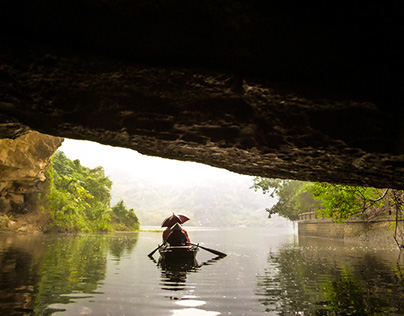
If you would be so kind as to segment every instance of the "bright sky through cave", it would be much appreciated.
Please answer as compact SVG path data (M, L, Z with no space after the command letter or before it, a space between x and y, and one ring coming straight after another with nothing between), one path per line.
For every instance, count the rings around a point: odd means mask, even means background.
M223 179L223 178L246 177L251 178L251 185L253 177L244 176L225 170L193 162L185 162L142 155L135 151L130 149L103 145L94 142L65 139L62 145L59 149L65 153L68 158L73 159L79 159L82 165L93 168L97 166L103 166L108 176L108 170L125 170L128 174L135 173L139 176L154 179L158 179L160 183L176 183L181 182L183 183L195 181L195 178L208 178L213 179L218 178Z
M198 220L206 221L202 214L200 219L197 212L204 212L215 206L224 214L223 224L228 226L236 223L253 224L261 226L275 225L290 228L289 221L274 215L269 222L264 208L270 207L277 200L249 188L253 185L253 176L242 175L225 170L193 162L185 162L142 155L131 149L102 145L94 142L65 139L59 150L64 152L69 159L79 159L82 165L91 168L102 166L114 184L111 192L113 204L123 199L128 206L136 209L138 217L144 225L156 225L161 222L160 217L166 216L166 209L193 214L194 225L198 225ZM203 196L203 202L194 197L186 198L180 196L184 192ZM184 188L193 188L191 191ZM153 214L153 218L148 214Z

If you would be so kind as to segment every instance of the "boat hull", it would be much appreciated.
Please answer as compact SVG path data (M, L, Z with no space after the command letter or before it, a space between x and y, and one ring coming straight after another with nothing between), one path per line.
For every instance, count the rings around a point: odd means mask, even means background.
M196 256L198 251L198 247L192 246L168 246L160 248L159 252L161 257L159 258L163 261L168 262L192 262L196 260Z

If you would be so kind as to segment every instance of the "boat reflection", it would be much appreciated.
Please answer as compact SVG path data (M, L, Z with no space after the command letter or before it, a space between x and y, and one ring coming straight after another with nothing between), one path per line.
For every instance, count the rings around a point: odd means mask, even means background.
M161 285L163 290L177 291L184 290L188 273L194 273L198 271L199 267L196 260L192 263L176 263L172 262L168 263L163 261L158 264L162 271L161 276L162 282L161 280Z
M215 316L220 315L221 312L204 310L203 307L207 302L194 295L183 295L183 293L179 294L178 291L186 290L188 286L192 291L195 284L187 284L187 276L191 273L196 273L202 269L205 266L211 265L224 258L223 256L218 256L216 257L200 263L195 259L184 262L165 260L161 256L156 264L161 270L161 289L177 293L169 296L169 299L175 301L175 303L179 308L171 310L173 316L191 315L200 316Z
M179 291L184 290L186 286L186 282L188 274L192 273L196 273L204 266L211 265L224 258L222 256L218 256L203 262L199 264L196 259L184 260L186 261L164 260L161 256L157 262L154 258L150 258L161 270L161 281L160 285L163 290L175 291Z

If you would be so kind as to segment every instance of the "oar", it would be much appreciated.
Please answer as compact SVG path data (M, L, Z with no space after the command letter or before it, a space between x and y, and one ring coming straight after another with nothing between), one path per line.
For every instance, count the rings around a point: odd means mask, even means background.
M147 255L150 257L152 257L154 254L163 244L162 245L158 245L158 247L152 251L152 252Z
M198 247L212 253L217 255L221 257L224 257L228 255L226 254L216 250L204 247L198 244L196 244L190 243L190 244Z

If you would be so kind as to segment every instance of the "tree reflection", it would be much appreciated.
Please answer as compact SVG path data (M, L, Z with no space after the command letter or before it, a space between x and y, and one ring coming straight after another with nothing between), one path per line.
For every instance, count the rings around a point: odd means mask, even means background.
M138 233L133 233L127 234L121 233L111 238L110 237L109 246L110 252L118 261L124 254L128 254L132 252L138 240Z
M281 315L293 315L300 313L306 315L376 315L380 314L401 315L404 311L404 302L403 281L385 259L370 251L359 255L354 252L359 250L332 248L320 250L316 247L289 247L268 255L268 266L264 273L257 277L257 287L256 294L267 311L276 311Z
M42 237L38 236L30 236L14 238L6 243L0 243L0 286L0 309L7 315L49 315L57 310L48 307L53 304L68 304L76 296L90 295L95 293L101 281L105 279L107 258L108 253L118 259L126 253L133 251L138 239L138 234L123 235L119 234L80 235L78 236L58 235ZM25 247L24 242L30 245Z
M388 311L387 300L375 297L371 300L366 300L372 293L365 293L369 290L363 288L359 281L356 281L349 267L345 266L339 275L336 280L328 282L328 283L324 288L324 293L327 300L327 303L331 310L337 311L339 315L374 315L384 310Z
M138 238L138 234L126 235L107 235L96 234L94 235L84 235L72 237L59 237L50 244L47 252L42 261L42 275L40 291L38 297L38 312L40 313L47 309L49 305L56 303L66 304L70 303L73 297L68 294L73 294L82 293L91 294L95 292L100 282L105 279L106 272L107 254L110 253L118 259L127 251L132 251L136 244Z

